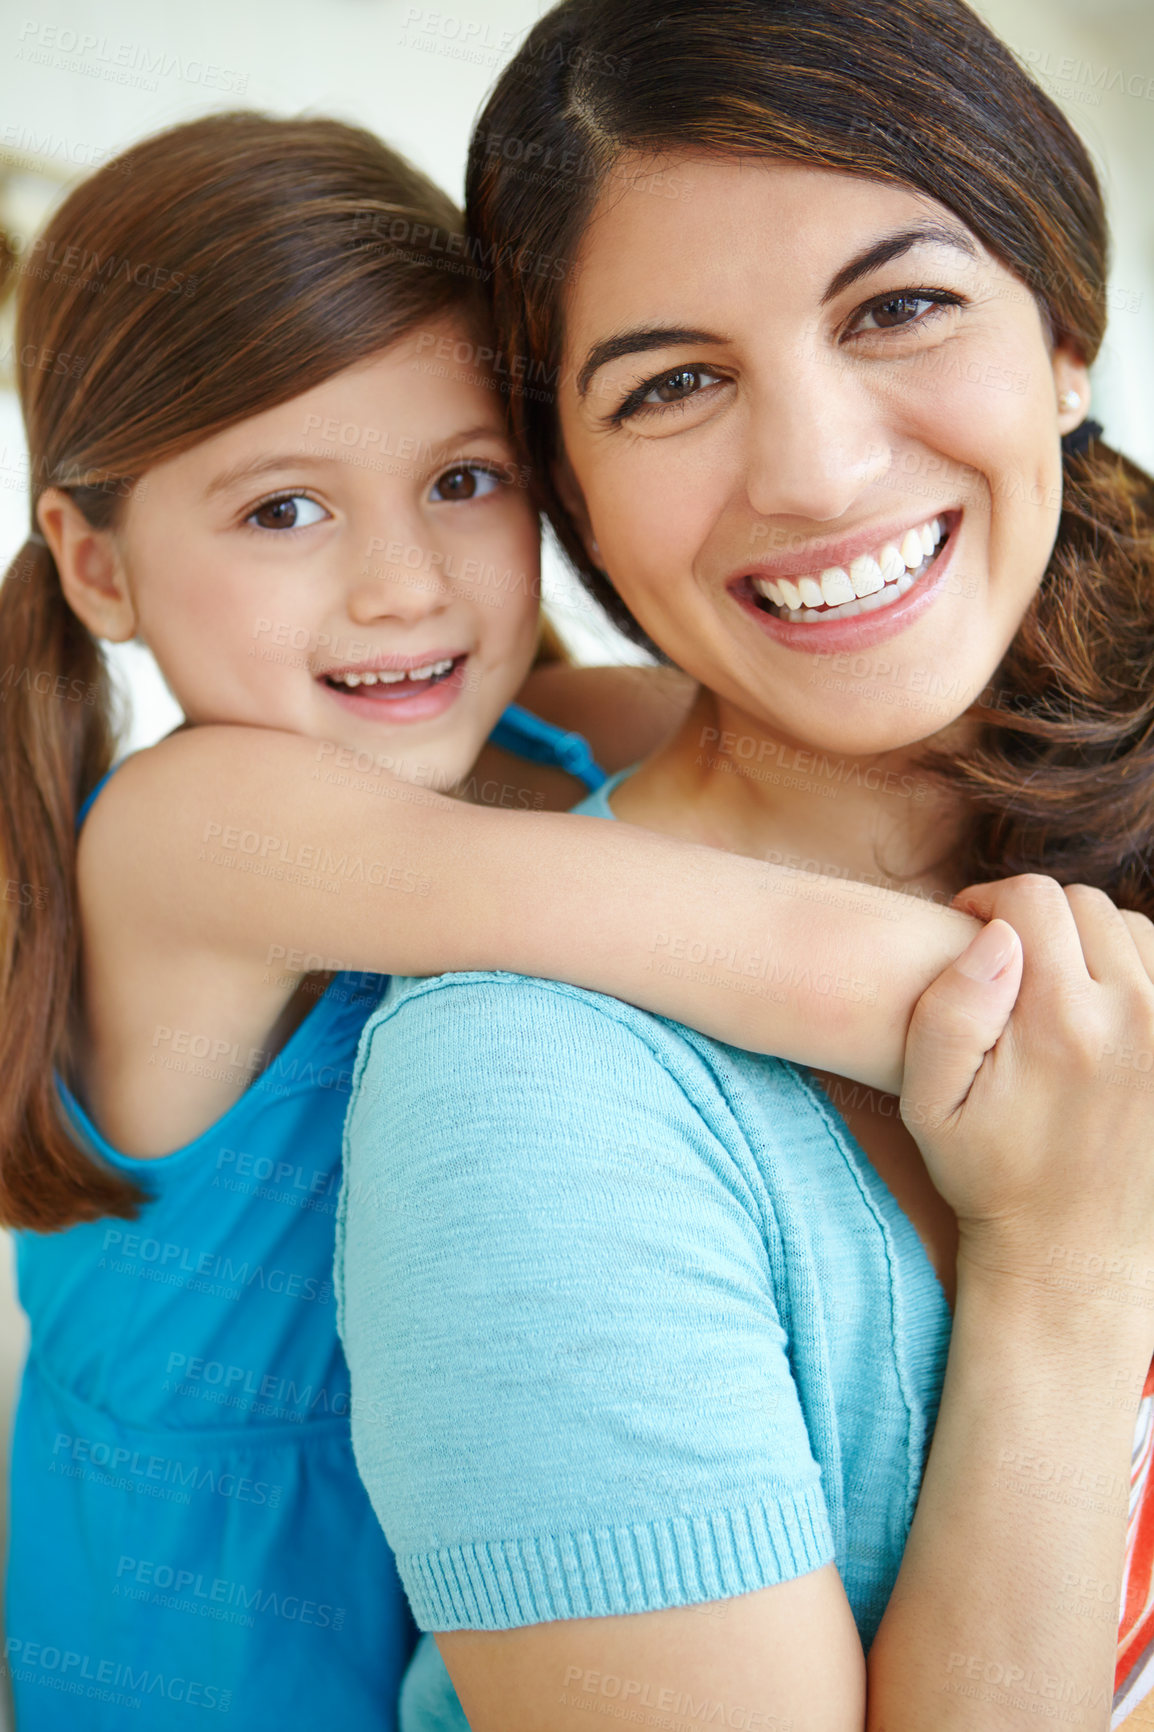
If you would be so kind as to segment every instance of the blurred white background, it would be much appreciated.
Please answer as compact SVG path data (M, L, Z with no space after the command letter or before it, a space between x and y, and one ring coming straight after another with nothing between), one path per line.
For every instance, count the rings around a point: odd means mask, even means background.
M367 125L381 133L460 198L468 133L485 91L544 6L529 0L450 0L451 10L395 0L199 0L195 6L159 7L151 0L56 0L51 10L11 10L0 27L0 221L23 247L73 180L146 133L214 109L248 105L278 113L326 113ZM1154 154L1154 7L1149 0L984 0L978 8L1058 101L1091 147L1106 186L1114 237L1111 330L1094 378L1095 412L1113 443L1154 469L1154 209L1148 185ZM10 327L4 323L0 355L8 359L7 383L0 391L0 571L23 541L28 525L26 465L12 375ZM546 568L546 597L563 634L580 660L636 659L619 637L594 614L550 555ZM134 707L130 747L150 743L176 724L178 713L146 651L129 646L115 655ZM3 1254L0 1258L0 1440L7 1444L8 1412L24 1337ZM924 52L936 53L929 31Z

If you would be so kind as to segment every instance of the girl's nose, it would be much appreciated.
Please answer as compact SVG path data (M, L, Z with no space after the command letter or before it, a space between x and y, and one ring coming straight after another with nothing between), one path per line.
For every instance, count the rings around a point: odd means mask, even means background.
M446 570L445 555L437 548L415 541L373 539L350 583L347 603L350 616L356 623L364 625L391 618L408 622L414 622L444 610L451 596L451 574Z

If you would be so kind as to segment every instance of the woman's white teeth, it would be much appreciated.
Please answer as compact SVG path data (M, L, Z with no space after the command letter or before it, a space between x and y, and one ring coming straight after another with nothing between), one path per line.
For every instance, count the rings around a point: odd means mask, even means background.
M859 598L872 594L882 589L885 581L880 564L872 555L866 555L853 559L848 572L855 595Z
M900 554L907 568L912 570L918 566L924 557L924 552L919 531L915 529L910 529L903 538L900 548Z
M875 554L863 554L852 561L848 570L839 566L827 568L817 576L806 576L752 579L755 592L771 602L791 621L848 617L889 605L908 590L920 570L933 554L946 532L941 518L934 518L925 524L908 530L899 542L887 542Z
M453 657L409 670L382 670L359 672L341 672L327 676L333 681L351 688L381 684L392 684L407 680L415 682L442 676L453 668Z
M855 591L849 574L843 567L832 567L822 571L820 585L824 603L830 606L835 606L855 599Z
M905 573L906 565L899 550L893 543L889 543L882 550L878 557L884 580L886 583L895 582Z

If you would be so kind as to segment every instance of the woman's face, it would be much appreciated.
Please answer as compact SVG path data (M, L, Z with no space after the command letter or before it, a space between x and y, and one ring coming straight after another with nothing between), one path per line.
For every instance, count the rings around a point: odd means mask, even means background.
M687 158L659 164L636 157L602 197L585 232L567 303L560 413L566 459L560 479L625 604L667 655L716 693L731 725L745 721L806 745L866 756L922 740L957 718L988 686L1040 581L1056 536L1061 496L1060 435L1085 414L1057 408L1060 391L1089 392L1085 369L1050 343L1035 299L948 210L909 188L776 160Z

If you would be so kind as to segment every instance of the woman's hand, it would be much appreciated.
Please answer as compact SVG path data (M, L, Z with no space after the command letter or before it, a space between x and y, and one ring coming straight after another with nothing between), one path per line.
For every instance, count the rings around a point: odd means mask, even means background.
M961 956L922 994L908 1033L901 1115L923 1154L931 1179L959 1218L959 1260L1068 1290L1105 1293L1134 1300L1122 1310L1148 1329L1154 1347L1154 1069L1154 973L1154 926L1142 915L1120 912L1102 891L1031 874L959 891L954 905L990 922Z

